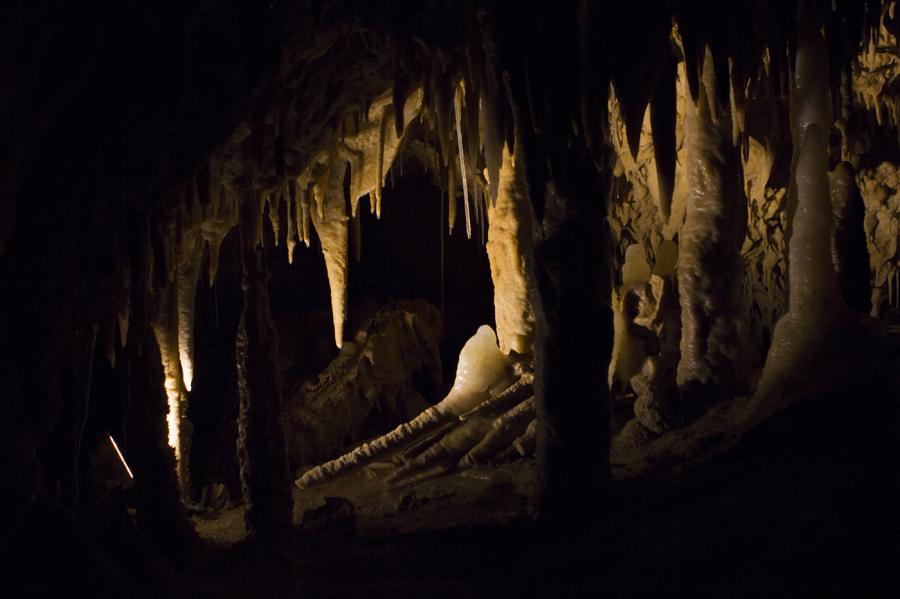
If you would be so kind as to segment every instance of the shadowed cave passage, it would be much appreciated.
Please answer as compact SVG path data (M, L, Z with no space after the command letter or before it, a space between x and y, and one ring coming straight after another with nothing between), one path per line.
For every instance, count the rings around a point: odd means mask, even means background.
M540 594L558 596L892 596L897 589L900 344L899 18L894 0L589 3L276 1L8 3L0 7L0 37L8 59L0 67L0 554L12 596L379 596Z

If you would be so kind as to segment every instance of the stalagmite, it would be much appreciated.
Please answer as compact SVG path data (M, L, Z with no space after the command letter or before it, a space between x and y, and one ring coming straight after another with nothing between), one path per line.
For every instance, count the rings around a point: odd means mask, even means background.
M789 260L789 311L777 322L758 392L765 393L788 373L795 376L816 367L809 364L809 357L817 355L832 338L833 331L846 321L844 304L838 287L832 260L831 236L832 232L832 209L828 173L828 131L831 125L831 114L824 40L818 30L807 26L799 35L792 93L792 132L799 146L794 175L796 186L796 200L792 216L792 234L788 242Z
M312 221L322 246L331 294L331 302L335 343L338 348L342 346L344 325L346 318L348 275L348 220L345 203L342 191L344 178L344 168L337 165L329 169L330 183L327 187L323 184L317 199L320 209L312 212Z
M504 147L501 166L499 170L498 193L495 203L487 207L489 223L487 249L494 289L494 306L500 349L508 355L511 351L525 355L532 355L534 317L526 278L531 254L533 231L531 211L527 203L521 162Z
M511 385L501 392L496 394L485 400L472 409L460 415L460 420L465 420L478 414L488 411L492 411L496 409L507 409L527 398L533 395L534 391L534 373L526 371Z
M725 105L714 101L717 87L712 55L708 47L703 62L702 82L696 104L686 97L685 143L687 147L686 174L688 185L688 201L685 221L681 232L677 268L682 319L681 359L678 365L677 380L684 400L692 404L701 404L713 399L733 397L741 382L739 351L740 346L739 275L742 271L738 250L743 242L746 213L739 154L732 144L731 118Z
M491 429L478 444L471 448L459 462L461 467L470 467L487 462L503 449L513 443L517 438L525 433L529 425L535 417L533 398L529 398L512 408L491 422Z
M399 448L423 434L449 422L457 420L459 416L510 386L514 381L512 369L506 357L499 349L494 331L488 325L482 325L473 337L469 339L461 350L454 387L441 402L427 409L414 419L397 427L390 432L358 447L352 451L306 472L294 482L300 489L328 480L352 468L363 465L390 450Z

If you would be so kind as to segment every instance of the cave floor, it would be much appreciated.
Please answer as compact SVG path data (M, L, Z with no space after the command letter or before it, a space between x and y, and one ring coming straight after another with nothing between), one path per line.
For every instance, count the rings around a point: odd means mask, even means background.
M597 505L597 520L568 537L540 532L533 519L534 463L529 461L432 477L411 486L386 489L378 465L315 488L294 491L295 525L288 541L275 546L247 540L241 510L226 511L214 519L195 520L206 550L202 559L182 573L187 592L196 597L306 596L311 597L575 596L900 597L900 403L900 335L893 329L874 335L863 330L866 342L846 336L843 350L811 353L783 386L772 386L773 391L718 404L689 426L654 439L627 427L612 441L611 460L613 479L604 505Z
M197 524L207 549L205 559L185 573L189 593L198 597L304 596L323 597L514 596L651 596L896 596L900 585L900 550L896 477L900 463L897 406L859 387L851 398L846 388L824 397L800 402L756 422L738 438L725 440L715 432L714 420L734 421L720 413L706 424L707 434L687 433L687 444L703 448L704 460L675 472L663 460L637 474L634 464L647 458L618 464L607 504L598 507L599 525L586 524L579 538L549 539L539 534L529 516L534 464L525 462L488 470L439 477L409 488L384 492L380 481L358 475L294 495L298 524L289 543L277 548L240 540L243 533L242 515L237 509ZM303 510L321 505L326 496L345 496L358 505L355 528L338 525L316 528L300 523ZM709 452L710 444L723 443L723 452ZM739 403L731 411L748 409Z

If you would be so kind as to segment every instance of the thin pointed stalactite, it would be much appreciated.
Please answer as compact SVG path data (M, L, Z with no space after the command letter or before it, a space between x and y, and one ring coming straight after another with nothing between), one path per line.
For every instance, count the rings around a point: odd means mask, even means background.
M463 191L463 199L467 238L471 240L471 220L469 202L469 194L466 167L466 163L461 123L461 105L460 96L461 92L457 91L455 95L455 116L460 169Z
M392 111L389 109L385 109L380 122L377 146L376 171L376 180L374 192L375 201L371 209L379 220L381 216L382 198L383 194L384 176L385 171L384 166L385 139L387 123L391 117ZM393 112L397 111L395 106Z
M456 172L454 166L453 160L451 159L447 167L448 179L448 211L447 216L448 234L452 235L455 224L457 213L456 178Z
M342 192L344 177L343 167L336 166L327 170L331 176L330 185L322 187L319 211L313 213L312 222L315 228L321 244L331 293L331 303L335 344L339 348L343 345L344 326L347 316L347 300L349 268L349 243L348 220L345 201Z
M293 264L294 253L297 243L297 223L298 215L297 210L298 204L291 195L292 183L289 178L285 178L281 192L285 209L286 216L288 223L286 237L286 244L288 260L288 264Z

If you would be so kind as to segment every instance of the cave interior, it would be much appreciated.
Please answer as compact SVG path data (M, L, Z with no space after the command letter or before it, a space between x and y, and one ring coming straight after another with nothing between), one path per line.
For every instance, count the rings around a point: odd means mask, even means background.
M506 596L899 596L900 588L900 18L896 0L635 0L624 2L244 0L124 1L0 2L0 140L0 555L6 586L15 597Z

